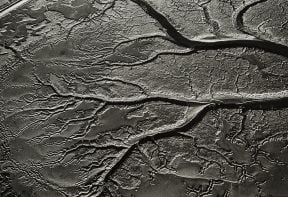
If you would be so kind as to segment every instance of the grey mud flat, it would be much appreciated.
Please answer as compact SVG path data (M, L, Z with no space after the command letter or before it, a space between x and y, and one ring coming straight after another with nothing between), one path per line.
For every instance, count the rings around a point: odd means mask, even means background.
M282 0L19 0L1 0L0 5L0 197L288 197L288 0Z

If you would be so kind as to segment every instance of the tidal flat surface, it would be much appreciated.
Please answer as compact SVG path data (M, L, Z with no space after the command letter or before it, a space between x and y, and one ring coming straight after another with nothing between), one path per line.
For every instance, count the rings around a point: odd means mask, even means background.
M0 197L288 197L288 0L283 0L0 0Z

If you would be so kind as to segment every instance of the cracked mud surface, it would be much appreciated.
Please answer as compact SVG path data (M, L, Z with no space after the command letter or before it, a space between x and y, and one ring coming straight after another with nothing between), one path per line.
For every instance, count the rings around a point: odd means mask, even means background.
M180 197L288 197L288 36L288 4L285 0L52 0L1 0L0 5L0 182L0 197Z

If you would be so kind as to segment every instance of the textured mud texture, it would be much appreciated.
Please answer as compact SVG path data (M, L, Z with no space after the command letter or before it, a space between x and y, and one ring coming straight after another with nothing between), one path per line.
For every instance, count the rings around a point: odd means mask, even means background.
M288 197L288 0L23 0L1 0L0 5L0 181L0 197L191 197Z

